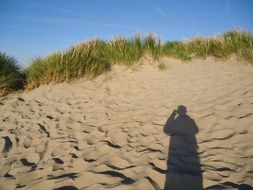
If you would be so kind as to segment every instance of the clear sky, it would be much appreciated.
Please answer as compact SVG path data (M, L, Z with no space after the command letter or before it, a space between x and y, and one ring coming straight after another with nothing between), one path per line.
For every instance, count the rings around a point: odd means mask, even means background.
M37 56L44 56L54 51L62 51L79 42L94 37L108 40L115 36L120 35L129 36L139 32L143 33L152 32L160 36L162 40L179 40L189 38L198 35L208 36L218 34L233 28L242 28L253 32L253 0L0 0L0 51L3 51L10 55L15 56L20 64L24 66L28 64L31 58Z

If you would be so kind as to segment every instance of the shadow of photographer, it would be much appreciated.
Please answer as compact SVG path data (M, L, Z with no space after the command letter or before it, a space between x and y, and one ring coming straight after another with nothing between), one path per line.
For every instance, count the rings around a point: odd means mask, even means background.
M197 143L195 135L199 132L198 128L194 120L187 114L187 110L185 106L181 105L175 110L174 110L168 119L164 127L164 132L170 136L170 141L168 154L166 179L164 189L167 190L183 190L187 189L198 190L203 190L202 179L202 170L201 172L199 157L197 151Z

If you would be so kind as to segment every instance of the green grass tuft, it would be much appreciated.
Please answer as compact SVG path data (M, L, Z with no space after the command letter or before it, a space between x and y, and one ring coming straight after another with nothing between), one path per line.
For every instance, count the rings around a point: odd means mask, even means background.
M23 76L20 71L20 67L17 64L17 62L15 58L7 55L4 53L0 52L0 95L4 95L6 94L22 88L24 79Z
M69 81L86 76L89 77L94 77L110 69L110 64L108 58L106 54L106 44L102 41L95 39L77 45L62 53L57 52L50 55L44 58L36 58L32 60L32 64L24 70L26 77L26 88L29 89L35 88L42 84L48 84L52 82L56 83L60 82Z
M150 33L151 34L149 34L143 38L142 45L143 45L143 49L144 53L150 56L156 60L158 60L163 54L163 44L162 44L160 39L156 36Z
M138 35L132 38L118 37L117 37L112 40L108 42L106 48L107 56L111 63L116 64L132 65L132 64L140 59L143 53L143 51L141 41L141 37Z
M210 38L197 38L184 42L183 45L187 54L198 57L205 58L209 56L213 56L217 58L225 59L234 54L241 56L244 59L250 63L253 63L252 60L253 41L253 37L252 33L247 32L239 30L233 30L223 34L222 36L218 36Z
M183 61L187 61L191 60L191 58L189 54L187 53L185 45L182 42L178 41L169 41L171 42L166 42L163 47L163 52L165 56L171 57L182 60Z

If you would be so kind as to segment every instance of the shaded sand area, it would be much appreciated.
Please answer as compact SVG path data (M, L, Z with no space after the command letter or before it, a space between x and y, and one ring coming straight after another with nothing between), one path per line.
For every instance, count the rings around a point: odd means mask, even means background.
M0 190L24 189L75 189L100 190L104 189L121 190L153 190L164 189L165 185L169 189L199 189L211 187L229 187L249 189L253 184L253 66L240 64L234 57L225 62L215 61L212 57L205 60L195 60L188 64L172 59L161 59L160 63L164 64L166 69L162 71L158 69L158 65L153 63L133 66L132 70L116 66L113 70L90 81L77 81L72 84L62 84L42 86L32 91L1 98L0 103L0 144L2 151L0 158Z

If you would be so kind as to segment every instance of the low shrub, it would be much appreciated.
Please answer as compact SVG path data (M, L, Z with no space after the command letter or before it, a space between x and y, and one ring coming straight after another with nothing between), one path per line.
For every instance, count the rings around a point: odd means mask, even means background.
M20 70L20 66L18 66L16 59L13 57L9 56L2 52L0 52L0 95L4 95L6 94L22 88L23 86L24 77Z

